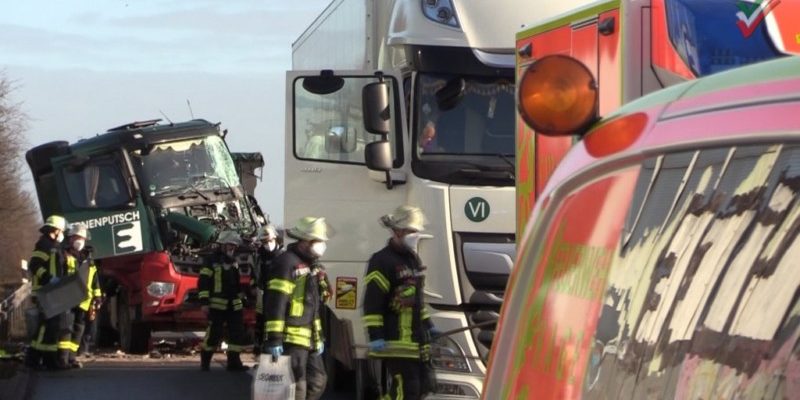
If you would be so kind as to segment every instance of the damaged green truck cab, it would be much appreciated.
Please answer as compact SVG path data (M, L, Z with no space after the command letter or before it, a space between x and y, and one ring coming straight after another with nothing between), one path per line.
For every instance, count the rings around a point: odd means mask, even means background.
M196 286L199 271L216 247L214 241L218 232L229 229L237 231L245 238L252 236L263 219L253 200L242 187L236 168L218 125L202 120L165 124L153 120L124 125L72 144L62 141L46 143L28 151L26 159L31 169L43 215L61 214L71 223L83 223L89 228L94 257L98 262L110 298L105 321L118 333L121 346L128 352L142 352L149 349L151 331L189 331L203 328L207 320L198 308ZM253 261L252 251L244 245L237 254L244 286L248 284ZM251 308L246 311L246 321L253 321Z

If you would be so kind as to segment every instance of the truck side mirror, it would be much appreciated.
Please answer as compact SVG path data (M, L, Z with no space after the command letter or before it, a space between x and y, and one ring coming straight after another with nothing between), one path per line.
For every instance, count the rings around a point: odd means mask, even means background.
M385 139L370 143L365 146L365 162L368 169L378 171L389 172L392 168L392 158L390 142Z
M386 135L391 131L390 122L389 99L389 90L387 82L374 82L364 86L362 90L362 105L364 125L367 132L375 134Z

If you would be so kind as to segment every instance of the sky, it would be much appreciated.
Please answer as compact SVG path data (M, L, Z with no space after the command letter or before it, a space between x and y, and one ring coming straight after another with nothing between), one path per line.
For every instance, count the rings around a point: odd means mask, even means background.
M129 122L166 117L175 122L198 118L220 123L228 132L227 141L232 151L261 152L267 164L256 192L260 205L276 224L283 223L283 159L285 71L291 69L291 44L332 0L283 1L279 0L33 0L6 3L0 16L0 72L13 83L12 102L17 103L28 118L27 141L30 147L54 140L76 141ZM28 189L33 191L30 174L24 177Z

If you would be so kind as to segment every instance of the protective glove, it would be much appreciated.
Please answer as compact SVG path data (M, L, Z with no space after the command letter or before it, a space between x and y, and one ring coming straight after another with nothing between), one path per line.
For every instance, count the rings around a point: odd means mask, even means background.
M52 276L48 283L51 284L57 284L60 280L60 278L56 276Z
M376 340L370 341L368 344L370 351L379 352L385 349L386 345L386 343L384 339L378 339Z
M318 346L315 351L316 354L321 355L324 353L325 345L323 344L325 343L320 341Z
M268 351L272 356L272 360L273 362L277 362L278 358L283 354L284 350L282 345L277 345L279 346L272 346L268 347Z

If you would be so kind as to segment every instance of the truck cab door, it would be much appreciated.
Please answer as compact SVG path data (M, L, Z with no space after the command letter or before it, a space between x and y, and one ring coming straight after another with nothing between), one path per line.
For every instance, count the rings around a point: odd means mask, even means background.
M359 280L363 277L366 263L371 254L385 246L389 233L378 225L379 218L404 202L406 198L403 169L408 158L403 89L400 73L383 72L381 78L371 71L328 71L287 71L286 92L285 180L284 221L288 228L299 218L305 216L325 217L337 233L330 240L323 260L330 271L341 272ZM363 92L365 85L382 80L387 83L389 90L389 105L384 111L391 125L387 136L366 132L363 117ZM385 139L389 141L392 161L389 173L369 170L366 165L365 152L368 144ZM387 185L387 175L395 184ZM331 266L340 263L337 269Z

